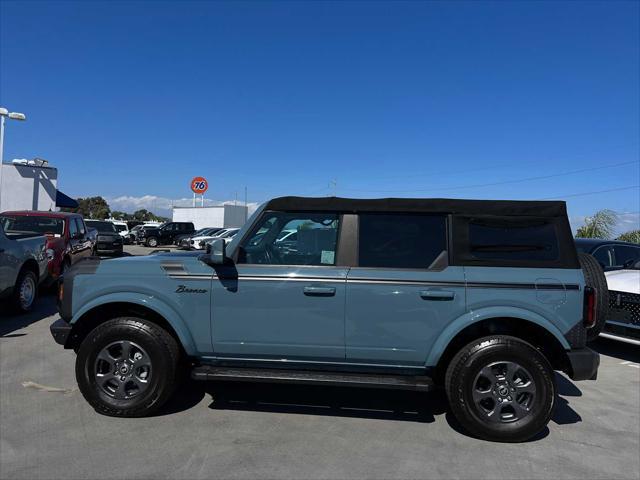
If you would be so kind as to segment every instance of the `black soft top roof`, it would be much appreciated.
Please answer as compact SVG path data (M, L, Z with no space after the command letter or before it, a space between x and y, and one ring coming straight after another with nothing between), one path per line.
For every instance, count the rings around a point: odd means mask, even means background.
M361 212L394 212L417 213L450 213L464 215L534 216L543 217L566 217L566 204L562 201L529 201L483 200L449 199L436 198L432 199L422 198L398 198L358 199L335 197L302 197L289 196L271 199L265 206L265 210L312 211Z

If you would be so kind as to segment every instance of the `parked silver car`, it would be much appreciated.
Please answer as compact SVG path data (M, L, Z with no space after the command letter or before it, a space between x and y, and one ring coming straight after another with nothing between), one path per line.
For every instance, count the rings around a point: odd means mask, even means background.
M52 258L53 252L46 249L46 237L42 235L37 235L15 232L6 233L1 222L0 224L0 298L10 298L13 305L19 312L26 312L32 309L36 299L39 284L47 277L48 255Z

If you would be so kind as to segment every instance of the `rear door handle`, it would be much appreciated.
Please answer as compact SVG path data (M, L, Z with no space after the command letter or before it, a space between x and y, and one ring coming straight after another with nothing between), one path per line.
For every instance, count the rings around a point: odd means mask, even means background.
M326 287L306 286L303 290L304 294L308 296L334 296L336 292L336 287Z
M421 299L430 300L453 300L455 296L455 292L443 290L424 290L420 292Z

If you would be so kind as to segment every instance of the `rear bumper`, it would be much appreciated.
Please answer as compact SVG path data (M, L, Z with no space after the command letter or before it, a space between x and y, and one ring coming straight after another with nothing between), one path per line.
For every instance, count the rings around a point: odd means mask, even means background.
M106 248L96 248L97 253L106 254L119 254L123 253L123 246L121 245L119 246L110 246Z
M50 327L51 334L56 342L61 345L65 345L71 333L72 329L72 325L71 325L60 318L53 323Z
M569 362L569 372L567 372L570 378L575 381L586 380L595 380L597 377L597 373L600 362L600 357L598 353L586 347L568 351L567 355Z

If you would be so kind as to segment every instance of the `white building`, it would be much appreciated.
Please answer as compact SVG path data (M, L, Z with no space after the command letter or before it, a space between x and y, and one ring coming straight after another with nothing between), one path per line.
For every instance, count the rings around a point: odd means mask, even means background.
M218 206L192 207L173 207L172 221L193 222L196 229L209 227L228 228L240 227L245 223L248 216L248 208L243 205L222 205Z
M52 211L56 210L57 183L58 173L56 168L48 166L41 166L5 163L1 165L2 171L0 177L1 181L0 188L0 211L17 210L31 210Z

